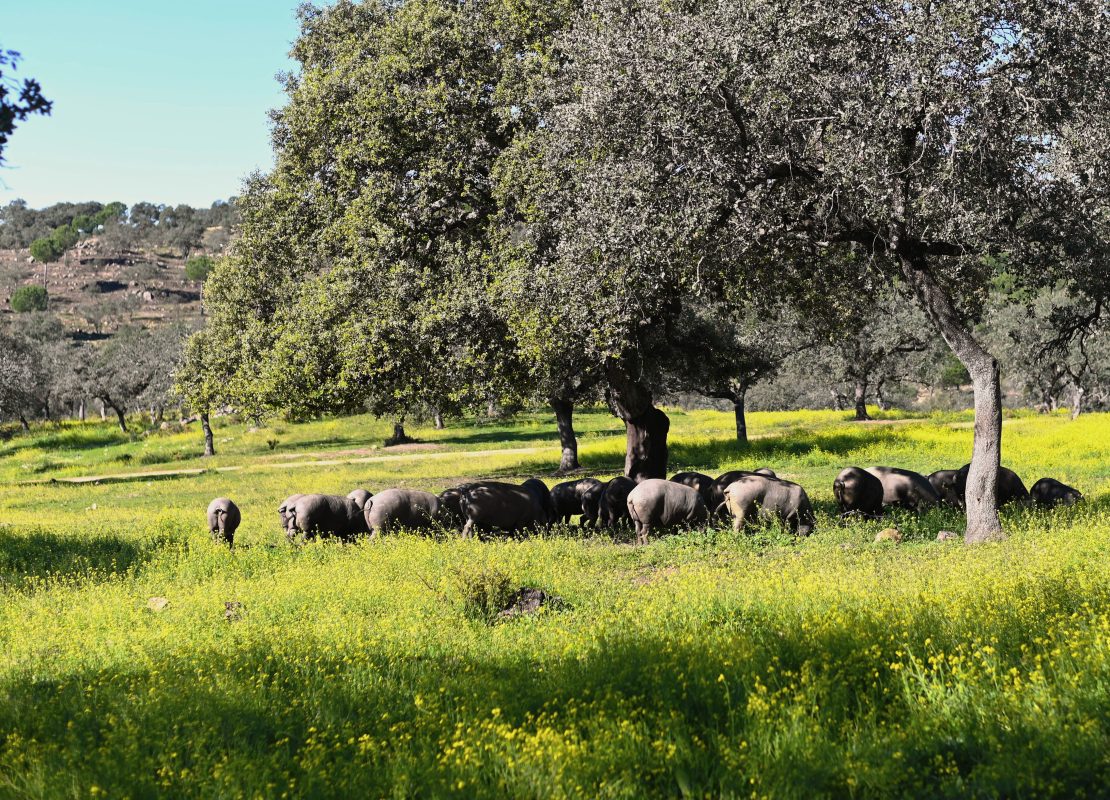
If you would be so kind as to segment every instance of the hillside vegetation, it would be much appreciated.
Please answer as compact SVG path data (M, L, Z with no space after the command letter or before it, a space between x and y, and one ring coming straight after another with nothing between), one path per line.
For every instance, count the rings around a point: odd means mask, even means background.
M907 539L902 545L872 543L889 521L836 524L830 483L842 465L887 463L926 471L965 463L972 435L968 413L852 424L836 412L752 413L750 447L731 442L732 414L667 410L672 419L671 471L768 465L805 486L818 507L818 533L798 542L773 529L741 537L724 530L678 532L641 548L569 527L519 541L397 536L351 545L287 545L277 528L276 505L288 492L412 486L436 491L471 477L549 475L560 454L553 424L546 416L414 431L416 447L378 448L389 426L362 416L254 429L217 419L219 454L200 475L76 484L25 481L198 466L196 431L131 439L105 424L51 426L0 445L0 796L571 796L1101 796L1110 778L1110 522L1110 416L1007 416L1003 461L1030 483L1049 474L1084 490L1084 504L1056 512L1004 509L1005 543L971 547L933 541L938 530L962 524L953 511L894 517ZM578 415L586 473L608 478L623 463L623 425L596 410ZM496 624L485 621L482 599L522 586L539 587L564 599L565 608ZM234 552L212 544L204 527L204 507L217 494L235 498L245 517Z

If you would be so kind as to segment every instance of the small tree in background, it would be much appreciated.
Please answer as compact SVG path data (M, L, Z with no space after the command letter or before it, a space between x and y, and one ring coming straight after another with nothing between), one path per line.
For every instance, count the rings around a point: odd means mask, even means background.
M185 271L186 277L190 280L201 282L205 280L215 265L214 261L211 257L204 255L200 255L189 258L186 264Z
M60 247L53 237L44 237L33 241L30 247L30 252L35 261L42 263L49 263L57 261L62 255L64 251Z
M214 437L210 422L210 410L224 402L229 378L226 368L228 361L226 356L215 352L218 342L206 328L194 334L186 341L180 362L173 374L172 394L184 401L187 406L198 414L204 435L204 456L215 456Z
M25 313L37 311L45 311L48 306L48 293L44 287L37 285L28 285L20 287L13 292L10 301L11 308L18 313Z

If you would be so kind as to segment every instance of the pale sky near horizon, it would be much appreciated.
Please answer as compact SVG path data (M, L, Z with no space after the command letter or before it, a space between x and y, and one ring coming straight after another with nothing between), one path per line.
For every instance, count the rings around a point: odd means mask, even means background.
M4 152L5 167L0 168L0 205L22 197L35 209L61 201L185 203L199 208L239 193L243 178L256 169L267 169L272 165L267 110L281 106L284 97L274 75L293 68L287 54L298 30L295 13L299 0L193 0L187 3L129 0L98 4L89 0L4 0L0 18L0 48L21 52L19 69L11 77L36 77L54 106L51 116L35 116L19 125Z

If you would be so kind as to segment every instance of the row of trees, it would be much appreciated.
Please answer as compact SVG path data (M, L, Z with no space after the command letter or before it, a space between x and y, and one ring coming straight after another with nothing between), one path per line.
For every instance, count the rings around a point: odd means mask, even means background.
M160 422L164 409L177 401L171 392L173 370L180 360L188 331L181 326L169 325L153 329L125 327L106 341L97 343L77 341L67 334L56 317L42 313L24 315L0 332L0 419L17 419L27 428L30 419L55 419L68 416L84 419L92 400L98 401L102 409L114 413L121 431L127 432L127 414L141 410L149 411L153 423Z
M171 249L186 254L204 244L206 233L218 229L229 233L239 221L236 199L217 201L208 208L196 208L183 204L175 206L143 202L127 207L121 203L102 204L97 202L60 203L41 209L31 209L24 200L15 200L0 208L0 248L11 249L32 248L32 253L38 261L54 261L81 238L92 233L101 235L107 247L118 251ZM41 257L34 249L47 247L39 242L52 242L62 245L53 258ZM41 256L51 255L44 249Z
M968 374L975 398L975 436L967 496L967 539L977 542L1001 531L994 496L1001 449L1000 354L978 328L992 286L1008 281L1010 297L1056 290L1068 299L1066 312L1049 315L1058 352L1070 352L1103 322L1110 166L1109 30L1098 2L769 2L765 0L615 0L455 3L442 0L340 2L326 9L305 8L292 54L300 69L284 79L289 103L273 115L274 170L252 178L241 198L242 238L205 284L209 327L192 342L184 384L197 403L309 412L362 406L401 418L422 406L445 408L516 398L549 400L570 436L572 404L601 392L628 428L626 472L635 478L665 474L669 420L656 404L661 392L682 386L742 403L747 391L795 349L816 341L842 350L860 397L887 360L917 351L923 337L944 343ZM889 317L892 304L929 322L874 357L854 348L864 329Z

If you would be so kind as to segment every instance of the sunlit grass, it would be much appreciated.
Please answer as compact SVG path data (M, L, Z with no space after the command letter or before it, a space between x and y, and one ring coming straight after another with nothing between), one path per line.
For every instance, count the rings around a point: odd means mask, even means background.
M0 452L0 617L0 797L121 796L753 796L1103 796L1110 777L1110 416L1007 418L1003 459L1027 481L1051 474L1084 490L1087 503L1055 513L1006 510L1007 542L976 547L932 542L939 528L960 529L952 511L894 518L907 537L902 546L871 544L883 521L839 526L832 517L831 479L845 464L896 464L926 471L966 462L972 440L968 414L858 425L836 412L753 414L748 448L731 441L731 414L674 411L671 467L710 471L765 464L804 484L818 506L819 533L799 543L773 530L738 537L727 531L689 531L639 548L565 528L520 542L398 536L346 547L327 543L289 548L277 530L276 503L288 493L406 485L435 490L474 476L550 476L558 457L553 421L543 414L498 424L411 430L419 439L444 446L395 457L379 448L390 426L361 417L262 428L218 423L219 464L239 471L95 485L19 484L22 480L204 463L139 460L198 449L197 431L125 441L100 424L42 431L4 443ZM468 612L459 580L491 569L564 598L567 609L491 626ZM586 471L608 478L622 464L623 430L613 417L595 411L579 417ZM217 494L233 496L245 516L235 553L211 544L204 529L204 507ZM348 460L380 456L388 460L276 469L275 460ZM226 601L243 603L240 620L225 619ZM150 611L150 597L168 598L165 611ZM23 464L58 464L33 474Z

